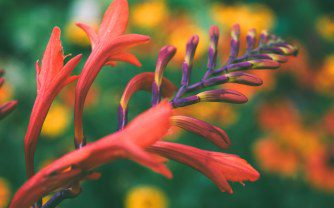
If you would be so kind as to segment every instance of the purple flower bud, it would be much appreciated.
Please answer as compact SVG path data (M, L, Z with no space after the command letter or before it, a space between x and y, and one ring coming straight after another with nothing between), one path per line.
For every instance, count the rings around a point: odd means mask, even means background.
M166 67L169 62L174 56L176 52L176 48L173 46L167 45L162 48L159 53L158 58L156 65L155 76L155 81L158 87L159 86L160 88L164 71Z
M263 45L267 44L268 40L268 35L269 37L268 33L269 32L265 30L261 32L260 37L259 46L263 46Z
M195 52L199 42L199 38L197 35L193 35L189 40L186 46L186 54L184 62L182 66L182 78L181 85L184 86L188 86L189 84L192 68L193 64L193 60Z
M205 80L203 85L207 87L216 85L223 84L227 83L229 80L229 79L226 75L222 75L220 76L219 76L207 79L208 80Z
M192 95L194 96L190 96L185 98L180 98L172 100L171 102L174 108L187 106L190 105L200 102L200 98L196 95Z
M212 125L201 120L199 120L195 118L184 116L173 116L172 118L172 122L174 125L179 127L183 129L199 135L207 139L213 143L214 144L223 149L227 149L230 145L231 144L230 140L225 131L224 131L218 127Z
M286 56L275 54L255 54L250 56L251 59L267 59L279 62L280 63L284 63L288 61L288 58Z
M219 28L216 26L211 26L209 34L210 34L210 44L209 51L208 66L208 70L213 70L215 68L217 59L217 49L219 38Z
M249 52L254 49L256 42L256 29L252 28L254 29L249 30L246 38L247 43L247 47L246 51Z
M250 69L253 65L253 64L248 61L244 62L243 62L227 65L225 70L228 72L230 72L244 70Z
M235 24L232 28L231 33L231 49L230 56L228 62L228 64L232 63L236 58L238 56L239 50L240 40L239 42L240 36L240 26L239 24Z
M239 104L244 103L248 101L247 97L239 92L234 90L219 89L215 90L205 91L198 94L197 95L200 99L201 102L223 102L234 103Z
M152 105L156 105L160 102L161 98L160 88L162 83L163 75L165 69L170 60L173 58L176 52L176 48L173 46L171 46L167 45L169 46L164 46L160 51L158 57L157 63L156 66L154 82L152 88L154 90L152 100Z
M292 55L296 54L296 52L297 50L293 48L281 47L273 47L269 48L265 48L261 51L272 53L276 53L282 55Z
M262 79L258 78L258 77L251 74L250 74L243 72L234 72L226 75L229 79L229 82L234 83L242 84L252 86L259 86L263 84L263 83Z
M279 67L280 67L280 63L275 61L269 60L250 60L252 61L247 61L252 64L252 69L275 69Z
M15 101L10 101L0 106L0 120L7 116L8 114L14 110L18 102L14 100Z

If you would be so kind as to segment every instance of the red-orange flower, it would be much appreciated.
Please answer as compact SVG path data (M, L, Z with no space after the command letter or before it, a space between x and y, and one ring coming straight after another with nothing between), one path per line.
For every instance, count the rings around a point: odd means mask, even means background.
M189 166L199 171L205 175L209 178L218 186L220 190L224 192L233 193L233 191L228 182L228 181L237 182L243 183L243 181L255 181L260 177L259 173L244 160L239 157L235 155L227 154L224 153L207 151L185 145L172 143L168 142L162 142L158 141L153 145L148 148L148 151L158 154L162 156L179 162Z
M107 10L101 23L98 33L96 33L91 27L81 23L76 24L85 31L89 37L92 47L92 51L84 66L76 87L75 114L75 139L77 146L81 146L85 143L83 135L82 120L82 115L86 96L93 82L101 69L105 65L115 65L117 60L127 62L140 67L140 63L136 57L130 53L126 52L125 50L131 47L148 42L150 37L136 34L123 34L125 31L127 26L129 13L127 0L114 0Z
M306 165L306 176L311 185L321 190L327 191L330 192L334 192L334 167L333 163L334 153L334 148L332 147L327 148L329 149L323 148L311 155Z
M9 207L12 208L27 208L40 198L55 190L66 187L85 179L96 178L96 173L92 172L93 169L118 158L128 158L137 162L167 177L172 177L171 173L163 163L164 161L154 156L147 152L145 152L143 148L147 147L159 140L166 134L170 126L170 118L172 114L172 109L170 103L164 102L150 109L136 118L123 130L107 136L80 149L74 151L60 158L38 172L23 185L16 193Z
M44 53L41 66L37 60L36 65L37 96L33 107L27 131L24 139L25 147L25 154L27 173L28 177L31 177L34 173L34 154L41 129L49 109L55 97L63 87L77 79L77 76L71 76L72 71L77 65L81 59L81 55L78 55L70 60L64 65L64 60L66 57L63 53L63 49L61 44L60 37L61 30L57 27L55 27L52 32L49 42Z
M294 149L289 148L285 148L281 145L274 139L270 138L268 139L262 139L257 142L254 148L254 152L260 166L265 170L272 173L277 173L286 176L291 176L295 175L298 170L299 166L300 160L297 153Z

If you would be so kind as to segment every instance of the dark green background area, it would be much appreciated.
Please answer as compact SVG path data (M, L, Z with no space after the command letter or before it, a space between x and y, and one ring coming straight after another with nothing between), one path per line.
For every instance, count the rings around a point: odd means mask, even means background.
M240 119L237 123L225 129L231 138L233 145L227 152L240 155L261 171L261 179L254 183L246 183L246 188L239 184L233 184L234 194L230 195L219 191L212 182L194 170L174 162L169 163L171 169L174 174L173 180L168 180L134 163L125 160L119 161L106 165L99 169L102 173L102 178L97 181L84 182L82 194L77 199L65 201L60 207L123 207L124 197L130 188L141 184L157 186L166 192L172 208L214 208L218 207L279 208L292 208L301 207L305 208L334 207L334 195L327 194L313 189L301 178L288 179L262 172L254 161L252 146L255 140L263 135L256 122L254 110L265 100L281 96L289 97L295 100L303 112L310 111L316 118L316 112L323 111L333 105L333 100L316 95L302 86L298 86L291 77L282 75L278 77L277 89L270 92L257 94L248 104L238 107ZM50 32L54 24L64 28L69 19L69 10L73 1L48 0L0 0L0 62L11 62L20 70L12 71L7 71L8 79L15 87L15 99L19 100L19 105L15 112L0 123L0 176L9 180L13 190L17 190L25 181L25 171L23 149L23 139L29 119L30 112L35 98L35 62L42 54L49 37ZM277 34L298 40L305 45L310 55L311 64L315 66L322 61L327 54L333 53L333 44L322 39L314 29L318 17L325 14L334 14L334 1L328 0L307 0L235 1L231 0L221 1L168 0L168 7L183 10L189 13L198 13L209 7L210 3L217 2L222 2L226 4L247 3L263 3L270 7L274 12L277 21L273 31ZM96 82L101 92L100 99L97 106L85 112L84 120L88 141L107 135L116 130L117 124L117 102L110 102L116 94L119 97L127 82L135 75L139 73L141 69L134 69L127 64L120 64L113 69L106 67L99 75ZM37 164L46 159L63 155L66 147L72 145L73 125L71 125L67 132L65 137L53 140L40 140L37 148L36 157ZM143 93L139 93L130 104L131 112L129 116L133 117L149 107L150 103L150 95ZM217 150L212 145L185 132L178 142L185 143L206 149ZM89 54L89 48L79 48L64 41L65 52L78 53ZM145 69L154 69L155 57L141 55ZM174 69L166 72L166 76L170 78L174 83L178 83L180 78ZM208 28L213 22L201 22L204 28ZM132 5L141 1L129 0ZM102 0L107 5L109 0ZM199 77L200 73L193 76Z

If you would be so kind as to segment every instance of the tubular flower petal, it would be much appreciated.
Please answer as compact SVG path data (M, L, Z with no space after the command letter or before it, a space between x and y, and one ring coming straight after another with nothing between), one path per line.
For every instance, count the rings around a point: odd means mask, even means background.
M136 66L142 66L135 56L124 51L127 49L137 45L147 43L150 37L136 34L123 34L125 31L127 26L129 13L127 0L114 0L105 13L98 32L96 33L92 28L87 25L80 23L76 24L85 31L91 42L92 47L92 51L83 68L76 87L75 100L75 110L74 114L75 124L75 142L77 147L85 145L84 134L83 136L82 117L84 104L88 91L99 72L104 65L108 65L115 66L117 61L127 62Z
M24 141L25 145L25 154L27 173L28 177L31 177L34 173L34 155L38 139L42 126L53 100L63 87L77 79L77 76L71 76L72 72L79 62L81 58L80 54L70 60L64 65L64 60L66 57L63 53L63 49L61 44L60 37L61 30L56 26L52 32L49 42L44 53L41 66L37 60L36 65L37 96L33 107Z
M73 184L90 177L93 169L119 158L129 158L169 178L172 176L170 172L163 163L164 161L153 156L143 149L151 145L162 138L167 132L170 126L170 118L172 114L172 109L170 104L165 101L140 115L135 119L123 130L105 137L95 142L91 143L86 146L69 153L44 168L26 182L16 193L9 207L12 208L27 208L40 198L57 189L67 187Z
M199 120L195 118L184 116L173 116L172 118L173 124L181 128L186 130L197 134L200 135L209 140L216 145L221 148L225 149L229 147L231 143L230 140L225 131L224 131L218 127L212 125L203 121Z
M243 181L256 181L259 177L259 173L244 160L239 157L235 155L227 154L224 153L207 151L185 145L159 141L154 144L147 149L148 151L179 162L189 166L199 171L205 175L209 178L218 186L220 190L224 192L233 193L232 189L228 183L228 181L237 182L243 183Z
M127 122L128 103L130 100L133 94L137 92L142 90L147 91L151 91L153 86L152 83L153 83L155 78L155 74L152 72L146 72L139 74L132 78L127 85L125 89L121 98L118 113L119 125L119 129L123 129ZM163 77L161 87L161 91L162 97L171 97L176 90L176 87L167 79Z

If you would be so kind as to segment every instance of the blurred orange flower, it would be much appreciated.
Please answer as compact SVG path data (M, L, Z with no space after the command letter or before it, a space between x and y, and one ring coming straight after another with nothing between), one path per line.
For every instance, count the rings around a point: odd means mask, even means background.
M4 82L4 83L0 88L0 103L4 103L9 101L11 100L13 95L13 91L12 87L8 82Z
M298 169L299 162L298 158L296 154L293 150L287 148L281 145L274 139L270 138L265 138L267 139L262 139L256 142L254 148L254 152L257 160L260 166L265 170L269 172L276 173L280 174L284 176L291 176L295 175Z
M320 71L316 76L316 82L317 84L315 86L316 90L329 96L333 96L333 94L332 92L334 88L334 54L331 54L326 57L324 61Z
M308 161L306 168L307 168L305 172L306 174L307 179L310 183L310 184L319 189L330 192L334 192L334 148L332 147L331 147L327 149L324 148L315 153L314 152Z
M280 101L273 101L269 103L263 105L259 107L258 112L258 121L260 125L261 128L268 131L280 131L283 129L282 128L294 126L299 125L300 121L300 116L298 111L295 107L290 101L286 100L282 100Z
M9 184L7 180L3 178L0 177L0 208L4 208L7 207L11 194L11 189Z

